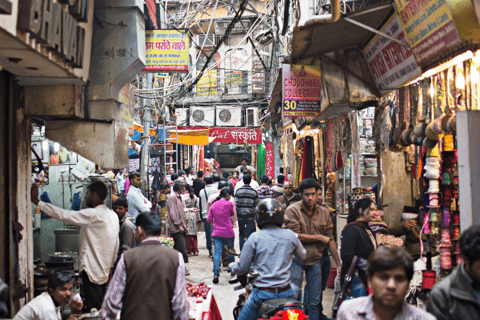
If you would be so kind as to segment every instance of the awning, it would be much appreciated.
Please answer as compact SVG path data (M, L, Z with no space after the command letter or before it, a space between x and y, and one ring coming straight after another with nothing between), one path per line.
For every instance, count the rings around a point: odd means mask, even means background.
M172 139L176 138L178 139L171 142L186 145L207 145L215 140L209 136L209 129L201 129L199 130L178 130L174 131L169 129L168 137Z
M345 18L349 18L377 30L382 26L393 13L394 9L392 3L386 2L378 3L342 16L339 21L331 24L319 24L302 27L294 29L293 33L291 58L293 61L300 59L311 57L317 57L322 54L360 47L366 44L374 34L368 30L352 23L348 22Z
M142 133L144 132L143 126L137 123L134 123L134 130L135 130ZM150 136L156 136L155 128L150 128L149 132L150 134Z

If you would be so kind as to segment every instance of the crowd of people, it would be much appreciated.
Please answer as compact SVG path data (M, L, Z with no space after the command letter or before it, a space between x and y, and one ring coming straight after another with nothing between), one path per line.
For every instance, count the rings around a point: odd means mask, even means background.
M48 215L59 220L81 227L79 242L79 269L81 281L80 296L72 296L71 280L67 274L55 273L49 281L49 290L32 301L17 314L15 319L43 319L32 314L59 314L59 307L71 302L72 311L87 312L93 308L102 310L102 319L116 319L120 313L122 319L172 319L189 319L185 280L189 258L199 254L197 234L200 224L204 228L208 253L213 260L213 284L219 283L221 265L234 274L245 274L253 268L259 275L254 281L254 290L240 313L239 319L257 319L259 306L266 300L291 297L303 302L311 320L326 319L322 306L322 293L325 289L333 258L342 286L348 281L348 294L339 307L337 319L452 319L460 315L467 319L475 319L480 313L480 228L475 226L461 234L460 249L464 262L447 278L435 286L429 296L428 313L406 303L405 297L413 272L413 257L404 249L379 246L369 224L373 217L374 203L368 199L359 200L349 214L348 222L341 234L341 247L338 251L333 231L332 210L324 201L322 188L314 178L303 179L295 193L293 184L280 174L274 182L263 174L256 183L256 172L244 161L235 171L205 175L200 171L195 174L192 167L175 173L171 170L155 195L158 200L149 201L141 191L142 183L141 174L131 172L126 179L122 170L115 175L117 196L110 211L104 203L107 196L107 187L100 181L88 186L85 200L88 208L77 211L65 210L38 200L38 187L32 186L32 202ZM238 227L238 241L241 253L238 261L224 252L224 245L233 246L235 239L234 227ZM174 250L161 245L159 238L164 229L174 240ZM60 319L54 315L48 319Z

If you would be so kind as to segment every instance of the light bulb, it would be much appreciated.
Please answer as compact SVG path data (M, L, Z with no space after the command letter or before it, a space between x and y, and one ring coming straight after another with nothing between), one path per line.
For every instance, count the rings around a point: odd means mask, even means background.
M462 73L458 73L456 77L456 88L464 90L465 88L465 80L463 75L463 71Z
M316 134L317 134L321 131L319 129L315 129L312 131Z
M471 70L471 80L472 84L477 84L479 81L480 75L477 68L475 67L474 66Z
M45 140L43 140L42 145L43 150L48 150L48 142L45 138Z
M59 143L56 143L55 141L54 146L54 152L58 152L60 148L60 147Z
M435 91L434 89L433 82L430 87L430 95L433 99Z

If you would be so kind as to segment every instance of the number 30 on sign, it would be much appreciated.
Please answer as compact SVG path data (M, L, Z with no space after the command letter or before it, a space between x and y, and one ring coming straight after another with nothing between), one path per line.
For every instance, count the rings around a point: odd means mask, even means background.
M293 111L297 109L297 101L293 100L285 100L284 103L284 110L286 111L291 110Z

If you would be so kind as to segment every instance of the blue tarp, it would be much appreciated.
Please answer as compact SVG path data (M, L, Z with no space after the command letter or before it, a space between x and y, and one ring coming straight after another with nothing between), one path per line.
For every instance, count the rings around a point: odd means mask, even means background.
M134 135L129 137L134 141L136 141L141 140L143 133L136 130L134 130Z
M133 148L129 147L129 159L138 159L139 157L139 155Z

